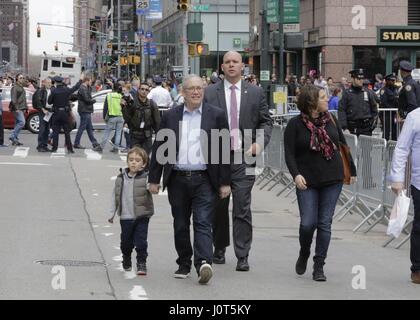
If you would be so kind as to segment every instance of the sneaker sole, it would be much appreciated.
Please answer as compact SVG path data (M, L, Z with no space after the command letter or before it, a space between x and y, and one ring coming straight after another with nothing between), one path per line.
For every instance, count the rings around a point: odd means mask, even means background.
M188 278L190 274L189 273L187 274L174 274L174 278L179 279L184 279Z
M136 273L138 276L146 276L147 274L147 272L139 271Z
M211 267L209 266L204 266L200 269L200 273L199 282L201 284L207 284L212 277L213 276L213 272Z
M131 272L132 270L132 268L123 268L125 272Z

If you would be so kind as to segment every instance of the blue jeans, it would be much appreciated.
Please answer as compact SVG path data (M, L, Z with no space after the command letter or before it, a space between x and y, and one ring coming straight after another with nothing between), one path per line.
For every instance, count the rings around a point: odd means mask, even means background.
M122 133L124 122L124 121L123 117L111 117L106 123L106 127L104 133L103 142L102 140L101 147L103 148L105 147L110 137L112 129L113 130L115 130L115 140L114 144L118 146L121 146Z
M38 143L38 148L47 148L48 146L48 140L50 128L50 122L48 122L44 121L44 117L45 115L42 111L40 112L39 113L39 124Z
M77 132L74 145L80 145L81 138L84 131L86 130L89 138L91 142L94 147L98 145L98 143L94 136L93 129L93 127L91 117L92 113L83 112L79 113L80 117L80 126Z
M301 220L299 235L301 250L300 255L307 258L310 256L310 253L312 241L315 230L317 230L316 245L314 261L323 264L327 256L327 253L331 237L331 225L337 201L342 190L343 184L341 183L332 185L318 188L312 188L310 187L304 191L297 189L297 196Z
M135 247L137 254L137 263L145 263L147 259L148 255L148 243L147 239L148 235L149 218L141 218L134 220L120 220L121 228L121 245L120 247L123 255L131 257L132 252Z
M18 137L20 132L25 126L25 121L24 112L20 110L18 111L13 112L15 120L15 126L13 132L11 133L10 140L14 141L18 140Z
M168 197L171 207L174 220L175 248L178 254L177 264L181 267L191 270L193 251L190 238L190 234L191 214L193 217L194 245L194 265L198 272L203 260L212 265L213 258L212 235L212 225L213 217L217 196L210 183L209 178L207 173L199 174L188 177L180 176L173 172L168 186Z

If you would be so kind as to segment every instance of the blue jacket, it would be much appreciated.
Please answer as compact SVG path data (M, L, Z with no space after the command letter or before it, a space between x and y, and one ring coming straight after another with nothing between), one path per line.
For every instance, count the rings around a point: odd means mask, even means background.
M329 110L338 110L339 100L340 100L338 96L332 96L329 101L329 102L328 106Z

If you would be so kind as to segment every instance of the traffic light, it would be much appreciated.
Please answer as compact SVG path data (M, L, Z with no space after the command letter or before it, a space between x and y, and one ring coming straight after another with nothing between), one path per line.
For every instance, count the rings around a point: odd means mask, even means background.
M195 56L196 54L196 45L194 44L188 44L188 54L191 56Z
M120 60L120 65L123 65L124 66L128 64L128 58L126 57L121 57Z
M141 60L141 57L136 55L132 55L128 57L128 63L132 65L136 65L140 64Z
M58 42L56 42L54 47L56 52L57 51L59 50L58 47Z
M41 28L39 24L37 27L37 37L40 38L41 36Z
M183 11L185 12L189 10L190 6L190 0L177 0L178 5L177 8L179 11Z
M208 55L209 53L209 45L207 44L202 43L198 43L197 42L195 52L196 50L196 55L200 56L203 55Z

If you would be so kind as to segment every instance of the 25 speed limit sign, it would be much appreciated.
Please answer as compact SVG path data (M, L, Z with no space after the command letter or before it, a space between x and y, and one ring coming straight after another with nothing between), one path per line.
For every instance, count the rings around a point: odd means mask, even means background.
M149 0L137 0L137 9L141 9L144 10L149 8Z

